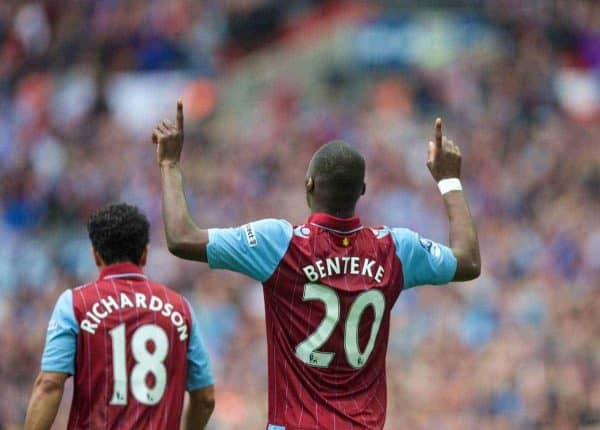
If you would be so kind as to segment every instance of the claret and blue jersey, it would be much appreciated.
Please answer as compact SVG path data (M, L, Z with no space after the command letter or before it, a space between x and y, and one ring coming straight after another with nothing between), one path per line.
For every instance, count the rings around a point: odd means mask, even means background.
M209 230L208 261L211 268L227 269L242 273L262 283L266 310L269 386L269 430L313 429L380 429L384 426L386 407L385 359L389 333L390 311L402 290L425 284L445 284L453 279L457 263L450 249L422 237L406 228L364 227L358 217L342 219L319 213L312 215L304 225L294 226L284 220L264 219L236 228Z
M44 372L59 372L74 376L74 392L69 421L68 429L110 429L117 428L140 429L162 429L179 428L185 390L193 391L213 384L213 379L197 322L190 305L182 296L164 286L147 278L138 266L128 263L106 266L96 281L65 292L60 296L50 320L41 367Z

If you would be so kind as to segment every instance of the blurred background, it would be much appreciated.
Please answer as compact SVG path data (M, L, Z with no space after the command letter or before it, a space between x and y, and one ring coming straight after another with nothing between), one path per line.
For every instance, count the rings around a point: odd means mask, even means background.
M200 317L218 383L217 406L210 429L264 429L266 418L266 346L261 288L249 279L176 259L167 252L162 231L159 174L150 135L157 120L174 117L176 98L183 97L186 117L186 142L183 166L193 213L203 226L230 226L265 217L280 217L301 224L308 215L303 192L304 170L314 149L336 137L355 145L367 157L368 189L357 210L366 223L408 227L447 243L447 223L440 195L424 164L435 116L445 119L445 131L463 151L463 182L479 228L483 265L482 278L463 286L423 287L403 293L394 309L388 357L388 429L600 429L600 114L600 2L589 0L340 1L298 0L145 0L45 1L1 0L0 7L0 429L21 429L33 380L38 370L49 315L60 292L96 277L85 225L90 212L109 202L124 201L140 205L152 222L152 246L148 274L189 296ZM64 428L71 396L68 390L55 428Z

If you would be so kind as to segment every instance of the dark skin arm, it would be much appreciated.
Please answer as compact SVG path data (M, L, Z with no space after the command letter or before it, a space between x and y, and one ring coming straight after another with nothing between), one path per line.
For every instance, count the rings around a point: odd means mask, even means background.
M34 384L33 392L28 407L24 428L26 430L46 430L50 429L57 414L64 390L64 385L69 375L64 373L48 372L40 372Z
M480 258L479 243L476 228L470 212L468 204L462 191L450 191L443 196L450 225L449 240L452 251L457 260L457 269L453 281L467 281L477 278L480 274ZM435 124L435 142L429 142L429 155L427 165L434 179L438 182L443 179L454 178L460 178L461 162L461 155L459 147L442 135L442 121L438 118Z
M215 404L214 391L214 386L210 386L189 392L190 400L185 416L184 421L183 430L200 430L205 428L214 409Z
M180 167L180 157L183 144L183 104L179 101L177 105L177 118L176 125L165 119L155 129L152 136L153 141L157 146L157 160L161 168L162 184L162 202L167 242L170 252L181 258L206 262L207 258L208 231L197 226L191 217L183 189L183 179ZM479 245L475 226L462 191L453 191L443 195L450 223L450 246L457 260L457 268L454 281L467 281L478 277L480 273ZM435 126L435 142L430 142L428 166L436 182L446 178L460 178L461 156L460 151L456 145L442 135L442 121L438 119Z
M157 146L157 160L161 168L162 186L162 207L165 225L165 230L168 248L174 255L184 259L207 262L206 247L208 243L208 231L197 226L191 217L184 193L183 186L183 178L180 166L180 158L183 145L183 108L180 100L177 104L177 125L173 124L167 120L162 121L155 129L152 136L153 141Z

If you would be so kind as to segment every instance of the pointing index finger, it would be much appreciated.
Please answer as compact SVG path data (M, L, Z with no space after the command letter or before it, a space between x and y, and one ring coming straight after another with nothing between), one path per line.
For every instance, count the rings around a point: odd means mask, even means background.
M441 118L438 117L435 122L435 143L438 149L441 149L443 136L442 133L442 122Z
M183 131L184 120L183 117L183 110L182 101L178 99L177 104L177 114L176 118L177 124L177 128L179 131Z

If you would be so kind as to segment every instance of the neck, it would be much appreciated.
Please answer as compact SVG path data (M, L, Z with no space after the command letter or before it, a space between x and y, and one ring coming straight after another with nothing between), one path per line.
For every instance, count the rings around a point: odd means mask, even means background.
M314 205L311 209L311 213L325 213L332 216L340 218L351 218L355 216L355 212L354 208L330 208L325 206L319 205Z
M139 267L143 269L144 265L140 263L133 263L135 262L129 260L112 262L113 263L108 264L106 263L102 260L96 262L97 267L100 271L101 270L106 267L119 264L131 264Z

